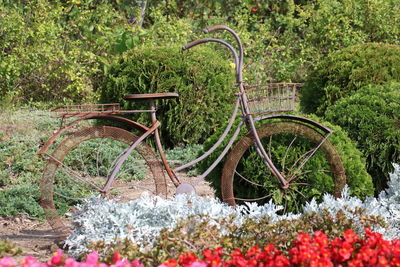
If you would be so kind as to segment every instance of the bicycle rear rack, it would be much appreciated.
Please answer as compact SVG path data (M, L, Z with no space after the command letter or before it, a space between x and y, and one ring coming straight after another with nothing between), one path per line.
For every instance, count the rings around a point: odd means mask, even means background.
M55 113L57 117L71 117L84 116L88 114L97 113L103 114L104 113L110 114L115 113L119 113L120 109L120 104L118 103L114 103L112 104L94 104L72 105L64 105L56 108L52 110L51 111Z
M135 113L146 112L154 112L151 110L120 110L120 103L112 103L110 104L94 104L72 105L64 105L51 110L51 112L55 113L57 117L65 118L78 117L89 115L100 115L123 114Z

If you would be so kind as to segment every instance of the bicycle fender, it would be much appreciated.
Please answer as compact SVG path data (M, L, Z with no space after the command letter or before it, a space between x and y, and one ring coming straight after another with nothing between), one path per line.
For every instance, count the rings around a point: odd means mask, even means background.
M95 119L108 120L120 122L124 124L133 129L136 129L142 132L146 132L149 128L141 124L123 117L112 115L108 115L88 114L88 115L81 117L66 125L57 130L46 142L37 153L38 155L45 154L48 150L49 148L60 135L72 127L79 122L85 120Z
M276 115L269 115L257 117L254 118L255 122L260 121L271 119L289 119L293 121L298 121L302 123L309 124L319 129L328 134L333 133L333 130L313 120L300 116L284 114L278 114Z

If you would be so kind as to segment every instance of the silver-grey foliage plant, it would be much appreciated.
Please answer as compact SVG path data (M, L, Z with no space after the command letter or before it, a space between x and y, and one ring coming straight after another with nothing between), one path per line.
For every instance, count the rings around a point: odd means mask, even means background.
M246 216L256 219L266 216L270 218L272 223L282 219L291 219L298 218L301 214L294 214L278 215L277 212L283 208L271 202L261 206L252 203L234 208L227 205L216 199L201 197L193 195L179 195L171 199L163 199L159 197L150 197L146 196L132 201L123 203L98 197L91 197L85 204L78 206L77 211L73 215L73 225L75 229L65 242L69 248L71 255L78 255L87 251L87 246L94 242L102 241L106 243L111 243L117 239L123 239L127 238L138 244L143 250L151 248L152 243L159 233L161 229L166 228L172 229L180 220L195 215L207 215L212 223L217 224L218 219L229 217L234 217L235 223L239 225L243 222ZM378 198L369 197L365 201L349 196L348 188L343 189L342 198L336 199L327 193L324 197L323 202L318 204L313 200L303 207L304 213L314 212L319 213L328 210L334 217L339 210L343 210L347 216L355 217L353 211L358 208L364 208L367 214L380 216L388 223L386 228L372 229L381 233L388 239L400 238L400 166L395 164L395 171L390 176L389 188L381 193ZM222 235L225 231L224 226L220 225ZM359 234L364 230L359 223ZM362 218L352 218L358 221Z

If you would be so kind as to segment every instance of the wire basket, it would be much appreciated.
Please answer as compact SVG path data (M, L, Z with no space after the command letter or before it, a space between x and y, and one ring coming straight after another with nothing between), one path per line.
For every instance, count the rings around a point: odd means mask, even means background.
M251 114L271 113L275 113L291 111L295 110L296 94L296 88L301 85L298 83L269 83L269 84L254 86L250 86L245 88L246 95L248 100L248 106Z

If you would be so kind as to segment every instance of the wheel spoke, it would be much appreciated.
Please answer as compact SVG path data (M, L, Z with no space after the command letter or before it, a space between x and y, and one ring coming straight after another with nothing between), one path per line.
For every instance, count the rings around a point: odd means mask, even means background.
M293 203L294 202L296 207L296 211L300 211L300 209L298 205L298 202L296 200L297 198L295 194L293 193L295 192L290 191L289 192L291 195L293 199Z
M300 165L292 175L293 176L288 179L291 180L292 180L296 173L300 171L304 166L311 158L315 153L327 139L328 138L330 134L327 134L323 139L315 148L316 149L313 149L311 154L310 154L304 159Z
M271 149L272 151L272 134L269 138L269 139L268 154L271 159L273 157L271 156L272 154Z
M294 188L292 189L295 191L305 199L307 199L307 198L303 193L298 190Z
M67 196L62 194L55 191L54 194L55 194L65 199L77 201L83 201L86 199L84 198L76 198Z
M88 179L82 176L67 166L62 162L57 159L51 155L49 154L45 154L48 156L53 160L57 162L64 169L66 174L70 177L74 177L78 180L87 184L91 186L95 189L100 192L102 192L102 188L99 187L95 184L89 181L88 180ZM72 179L70 180L73 181L78 184L79 184L76 180Z
M99 178L100 174L100 153L101 149L99 149L103 146L104 140L105 139L101 139L101 141L99 147L100 148L96 148L96 167L97 175ZM101 165L103 165L102 163Z
M86 165L83 159L82 152L83 151L79 150L79 156L80 160L81 168L83 171L83 173L89 174L88 170L87 169Z
M142 166L136 166L129 168L122 170L124 171L119 171L116 177L114 178L117 179L119 178L117 177L123 176L125 174L129 173L130 171L137 170L148 170L148 168L143 165L144 166L140 165Z
M260 187L264 187L263 185L255 183L256 182L253 182L250 180L246 178L238 172L235 170L235 174L237 174L240 178L253 185Z
M244 198L234 197L235 200L246 201L257 201L262 200L268 198L272 196L272 192L271 194L261 197L257 198Z
M296 169L296 165L304 158L307 157L308 154L312 152L312 150L310 150L306 152L299 156L298 158L292 165L289 169L289 171L287 173L288 175L294 173L296 173L292 171L295 167ZM290 181L290 177L289 180L287 181Z
M280 166L283 168L281 168L283 172L285 169L285 164L286 158L290 149L292 146L294 142L297 138L297 136L295 136L290 143L286 150L282 160L282 165Z
M331 173L333 172L329 170L308 170L306 171L305 171L299 174L295 177L293 178L305 176L307 174L315 172ZM289 180L287 181L290 182L293 180L293 179Z

